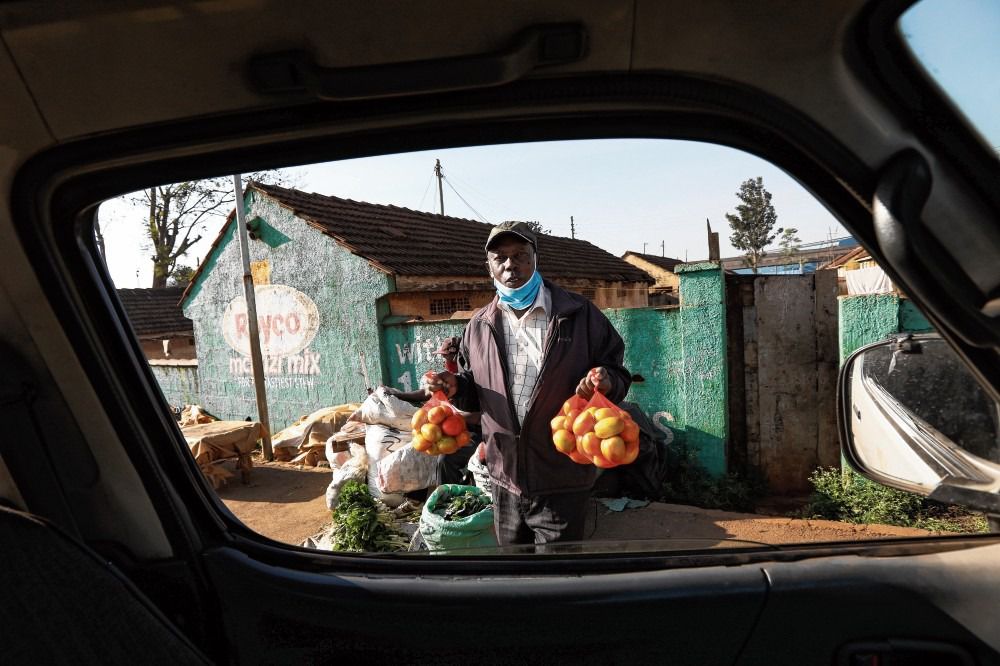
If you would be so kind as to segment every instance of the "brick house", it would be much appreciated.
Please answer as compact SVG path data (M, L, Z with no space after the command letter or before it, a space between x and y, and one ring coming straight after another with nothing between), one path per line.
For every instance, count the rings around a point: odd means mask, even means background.
M648 289L650 306L674 305L679 304L679 277L674 271L676 265L684 263L680 260L668 257L646 254L628 250L623 256L623 260L646 272L654 278L655 282Z

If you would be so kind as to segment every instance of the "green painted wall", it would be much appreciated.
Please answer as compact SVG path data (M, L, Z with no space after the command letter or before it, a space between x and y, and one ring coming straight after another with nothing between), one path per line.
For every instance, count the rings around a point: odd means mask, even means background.
M680 276L681 330L684 364L684 415L685 441L688 448L696 452L698 458L710 473L717 475L725 474L727 467L725 451L728 434L728 391L727 346L724 273L719 265L707 262L676 267Z
M671 441L684 442L685 405L684 400L684 364L680 309L612 309L604 311L625 342L625 366L634 374L642 375L644 382L633 382L626 399L638 405Z
M894 294L871 294L873 295L845 296L839 298L839 318L840 360L842 364L852 352L865 345L880 341L893 334L901 332L924 332L933 330L930 324L913 303Z
M178 366L150 365L151 369L167 402L176 409L181 409L186 405L200 403L200 392L197 366Z
M260 217L269 228L260 241L250 241L251 261L268 260L271 285L287 285L307 295L315 304L319 319L315 336L308 347L293 355L266 359L266 382L272 432L276 432L302 416L324 406L361 401L366 394L360 359L363 353L371 381L377 384L384 374L378 299L394 289L391 277L373 268L367 261L350 253L266 197L256 197L253 192L247 194L247 218ZM206 269L183 306L185 315L194 321L202 404L206 409L224 419L258 418L249 359L228 345L221 327L224 312L231 301L243 294L242 269L238 240L234 236L234 223L230 225L216 250L206 261Z
M709 471L718 475L726 472L725 444L728 434L727 413L728 409L724 277L718 265L709 263L692 266L681 275L681 308L667 309L650 308L605 310L606 315L625 340L625 365L634 374L642 375L645 382L634 382L626 399L639 405L669 439L689 446ZM400 389L415 388L422 372L443 367L439 357L430 355L445 337L462 334L466 321L450 320L442 322L418 322L383 325L388 373L387 382Z
M417 322L383 325L384 349L388 374L384 379L386 384L402 390L414 390L418 387L420 375L431 369L440 371L444 369L443 362L440 356L432 355L439 347L443 339L453 336L462 336L467 320L447 320L431 322Z

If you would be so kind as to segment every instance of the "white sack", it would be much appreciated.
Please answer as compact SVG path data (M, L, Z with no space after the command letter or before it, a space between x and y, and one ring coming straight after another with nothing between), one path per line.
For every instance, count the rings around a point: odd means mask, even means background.
M384 493L406 493L438 485L440 477L439 468L439 457L426 454L416 450L409 444L403 448L388 455L379 460L377 466L377 483L380 491Z
M412 416L418 408L394 396L387 394L384 387L379 387L368 396L361 406L361 419L364 423L382 425L395 428L404 431L409 431Z

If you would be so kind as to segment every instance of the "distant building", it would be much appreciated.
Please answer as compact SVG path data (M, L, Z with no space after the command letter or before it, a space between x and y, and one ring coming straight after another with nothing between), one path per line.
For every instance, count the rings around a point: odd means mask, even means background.
M250 254L273 428L284 426L321 406L360 401L368 388L390 382L385 328L405 321L462 319L491 300L496 293L486 267L485 245L491 224L251 183L246 194L247 224L251 231ZM255 413L249 356L247 311L243 298L241 258L232 213L182 296L183 312L193 320L204 407L223 418L242 419ZM539 271L548 279L593 301L600 308L646 307L652 276L586 241L541 234L538 240Z
M857 241L849 237L827 241L799 245L797 250L787 254L780 249L770 248L758 265L757 273L765 275L779 275L812 273L844 253L844 251L857 246ZM747 266L745 256L722 258L723 268L729 272L740 274L753 274L753 269Z
M125 289L118 289L117 293L126 311L130 323L147 359L151 361L175 361L196 364L193 322L185 317L180 306L180 300L184 291L184 287L165 287L167 288Z
M168 404L177 414L186 404L199 404L198 365L193 322L185 317L180 306L180 302L184 287L167 287L154 289L118 289L117 293L124 307L130 323Z
M895 293L897 289L883 269L873 260L870 254L865 248L858 246L840 255L820 268L822 270L836 270L838 275L839 295L855 295L885 293Z
M633 251L628 251L623 255L622 259L651 275L656 280L649 288L649 306L675 305L679 303L679 277L673 270L679 264L683 263L681 260L662 256L645 254Z

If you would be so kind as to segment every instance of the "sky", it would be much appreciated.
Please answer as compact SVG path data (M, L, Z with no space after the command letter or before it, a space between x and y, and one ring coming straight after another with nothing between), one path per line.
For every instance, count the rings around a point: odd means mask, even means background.
M760 176L776 210L778 227L795 227L804 243L848 234L814 197L788 175L760 158L729 148L698 142L629 139L530 143L428 151L326 163L284 170L299 190L437 213L439 202L434 170L436 159L442 161L445 215L496 223L512 219L538 221L554 235L571 236L570 217L574 218L576 235L616 255L632 250L694 261L707 258L706 218L719 233L723 257L741 254L728 243L730 229L724 215L740 203L735 195L742 181ZM151 285L151 263L143 246L143 211L114 200L103 206L100 215L112 277L119 288ZM212 221L203 241L193 248L190 264L203 259L223 220Z
M444 214L496 223L510 219L538 221L555 235L570 236L570 216L575 219L576 235L620 257L627 249L694 261L707 257L706 218L719 233L723 257L741 254L729 242L730 229L724 216L740 202L735 195L742 181L761 176L777 213L777 227L796 227L802 243L815 242L848 235L833 216L793 178L764 160L733 149L704 143L661 140L597 140L489 146L420 152L312 165L285 171L297 189L436 213L439 206L433 172L435 160L441 160L444 174ZM990 144L1000 152L1000 49L1000 3L995 0L922 0L901 17L901 31L918 58ZM104 205L100 214L112 277L119 288L151 285L150 251L143 249L143 212L116 199ZM222 221L214 220L185 263L195 265L203 258Z

